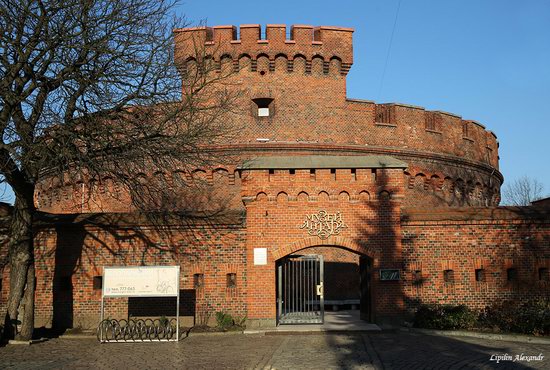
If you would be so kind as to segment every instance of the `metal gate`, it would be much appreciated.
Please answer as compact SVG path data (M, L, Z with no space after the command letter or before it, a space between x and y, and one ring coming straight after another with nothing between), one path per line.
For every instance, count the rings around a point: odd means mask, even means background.
M278 292L277 303L277 312L278 324L322 324L324 320L324 302L323 279L323 256L319 255L302 255L304 256L291 255L279 261L277 267L277 288Z

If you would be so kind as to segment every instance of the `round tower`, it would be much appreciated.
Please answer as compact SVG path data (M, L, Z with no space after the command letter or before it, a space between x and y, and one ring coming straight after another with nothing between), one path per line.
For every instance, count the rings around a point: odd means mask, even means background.
M227 86L244 91L240 106L244 108L242 136L232 146L242 151L252 151L257 155L269 155L285 153L289 155L309 155L313 154L344 155L385 154L404 160L409 166L405 172L407 193L404 200L404 206L484 206L498 205L502 176L498 170L498 142L495 134L476 121L462 119L460 115L439 111L428 111L421 107L397 103L377 104L371 101L346 98L346 76L353 62L352 29L322 26L292 25L288 39L285 25L267 25L263 34L260 25L240 25L239 32L236 26L219 26L176 30L176 60L183 73L192 64L198 47L212 60L219 71L229 67L233 73Z
M286 25L267 25L264 33L259 25L240 25L175 29L175 61L185 83L189 71L197 65L197 58L207 58L212 64L215 73L224 74L223 85L225 89L237 89L242 93L236 103L240 113L238 118L242 133L234 142L224 143L223 148L245 158L268 156L358 156L379 155L390 156L409 165L403 173L405 187L402 205L408 207L498 206L502 176L498 170L498 142L495 134L476 121L466 120L455 114L439 111L428 111L421 107L397 103L378 104L367 100L349 99L346 94L346 77L353 62L352 28L300 25L292 25L288 35ZM95 211L80 204L83 192L93 191L89 184L57 184L48 182L39 187L36 199L40 210L55 212ZM113 184L98 190L96 203L101 205L96 211L126 211L126 204L107 199L110 191L121 191ZM229 178L228 185L239 187L238 163L232 168L226 168ZM177 169L166 169L167 178L181 176ZM209 180L215 177L216 169L202 169Z

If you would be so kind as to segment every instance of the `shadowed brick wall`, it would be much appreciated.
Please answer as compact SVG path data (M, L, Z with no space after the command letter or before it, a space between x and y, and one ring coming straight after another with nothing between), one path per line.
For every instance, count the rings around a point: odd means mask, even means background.
M413 309L420 303L433 303L466 304L473 308L481 308L502 300L522 300L540 297L550 297L550 276L547 276L550 265L550 209L537 210L532 207L502 207L500 208L465 208L436 212L426 209L404 209L402 216L402 235L403 257L405 265L405 299L409 309ZM444 270L451 270L453 277L451 281L445 281ZM508 276L508 269L515 269L515 276ZM480 280L476 281L476 270L482 270L478 273Z
M184 323L188 325L196 324L195 319L205 316L213 317L216 311L225 311L237 316L246 316L246 288L247 276L246 265L245 234L242 224L208 226L210 225L174 226L161 234L148 225L130 226L121 221L115 223L112 217L106 227L98 227L97 222L87 223L77 223L66 220L54 227L43 227L36 236L36 268L37 280L36 303L36 326L82 327L91 329L97 325L100 311L101 289L94 289L94 278L103 274L103 266L177 265L181 267L180 283L181 297L180 314L187 317ZM128 318L128 298L107 299L105 313L110 318ZM130 305L130 315L137 316L151 311L152 306L158 308L158 302L139 302L133 301ZM226 276L230 273L236 274L237 286L228 288ZM194 274L204 274L204 284L198 288L194 286ZM2 289L0 308L5 309L8 289ZM8 281L9 269L5 268L2 275L4 281ZM173 314L174 308L166 307L165 316Z

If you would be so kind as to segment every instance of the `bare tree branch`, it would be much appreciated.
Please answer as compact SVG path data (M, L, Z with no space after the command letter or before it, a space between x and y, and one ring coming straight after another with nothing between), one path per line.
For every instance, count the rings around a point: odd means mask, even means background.
M504 205L517 206L528 206L534 201L543 198L543 194L544 188L542 183L536 179L524 176L510 183L505 184L503 191L503 201Z
M171 16L176 0L0 0L0 128L2 135L0 142L0 175L13 189L16 198L9 233L10 288L6 326L10 335L23 339L31 338L33 325L34 268L33 225L36 211L34 197L37 185L49 182L81 182L101 184L110 179L122 188L136 210L160 210L187 211L201 203L192 201L194 196L207 194L195 181L195 191L188 186L185 205L178 201L183 194L165 181L142 183L140 174L160 172L167 168L179 167L187 170L223 162L223 154L209 148L214 144L226 142L238 133L235 89L227 89L224 83L227 74L218 68L200 44L196 45L194 66L178 66L174 65L172 29L185 26L183 19ZM202 215L218 214L221 210L202 207ZM86 195L91 202L94 188L90 185ZM18 316L25 319L21 326L16 325ZM184 72L184 89L178 68ZM215 188L209 196L217 196Z

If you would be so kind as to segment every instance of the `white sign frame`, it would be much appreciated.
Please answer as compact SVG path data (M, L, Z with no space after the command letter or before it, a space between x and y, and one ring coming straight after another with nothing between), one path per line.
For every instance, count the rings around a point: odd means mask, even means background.
M104 297L114 298L119 297L177 297L177 290L179 283L179 266L124 266L120 267L108 266L104 266L102 292ZM134 279L129 285L126 280L122 282L116 280L116 278L121 279L120 275L126 271L130 272L129 276L123 276L122 279ZM155 281L155 276L151 276L156 270L158 279L162 273L162 281Z
M163 341L179 341L179 324L180 280L180 266L103 266L102 285L102 293L101 306L100 323L102 323L104 319L104 298L116 298L139 297L176 297L176 339L167 339ZM107 287L106 271L111 270L162 270L165 269L174 269L176 274L175 284L176 291L173 293L166 292L156 293L131 293L123 294L125 293L113 294L105 294ZM133 289L124 289L129 291Z

